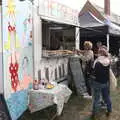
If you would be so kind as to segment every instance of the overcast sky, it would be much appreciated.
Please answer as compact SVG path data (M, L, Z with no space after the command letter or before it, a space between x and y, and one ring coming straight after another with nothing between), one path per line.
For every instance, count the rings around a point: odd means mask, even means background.
M76 9L79 10L81 9L87 0L55 0L63 3L64 3L69 6L71 6L71 7ZM111 11L118 14L120 17L120 0L110 0L111 2ZM102 7L104 7L104 0L89 0L91 1Z

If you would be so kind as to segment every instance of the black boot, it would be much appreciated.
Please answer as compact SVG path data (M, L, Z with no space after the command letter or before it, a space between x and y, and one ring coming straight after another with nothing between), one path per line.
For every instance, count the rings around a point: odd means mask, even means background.
M109 117L110 116L112 112L108 111L107 113L106 111L106 116Z
M91 120L95 120L95 114L91 114L90 118Z

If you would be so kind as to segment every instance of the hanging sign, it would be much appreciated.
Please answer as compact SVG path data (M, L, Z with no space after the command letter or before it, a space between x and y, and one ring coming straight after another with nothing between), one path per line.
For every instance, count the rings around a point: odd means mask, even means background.
M77 25L78 23L78 13L79 13L78 11L71 8L63 4L56 2L58 1L48 0L39 0L39 15L44 17L48 17L50 20L50 18L55 21L58 21L62 23L67 23L73 25Z

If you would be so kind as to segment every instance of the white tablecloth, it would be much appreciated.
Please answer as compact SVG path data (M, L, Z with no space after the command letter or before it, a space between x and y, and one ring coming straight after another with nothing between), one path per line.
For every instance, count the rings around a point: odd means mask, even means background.
M41 110L51 105L56 104L57 106L57 115L61 115L62 109L63 111L64 103L66 103L67 102L72 92L66 85L59 84L57 85L52 89L43 89L35 90L31 89L29 92L29 110L32 112L30 113L35 112Z

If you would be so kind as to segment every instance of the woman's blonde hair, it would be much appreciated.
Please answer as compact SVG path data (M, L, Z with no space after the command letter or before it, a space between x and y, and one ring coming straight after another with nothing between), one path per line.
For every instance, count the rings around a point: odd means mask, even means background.
M84 47L88 49L89 50L91 50L93 46L92 42L89 41L85 41L84 43Z

